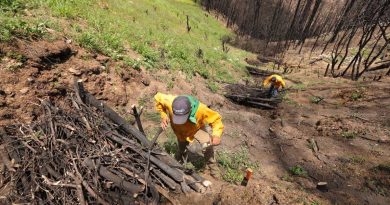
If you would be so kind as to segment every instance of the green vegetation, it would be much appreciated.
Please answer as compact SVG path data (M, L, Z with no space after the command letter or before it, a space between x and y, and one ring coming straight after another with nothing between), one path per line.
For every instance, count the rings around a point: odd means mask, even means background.
M173 88L175 84L174 78L170 78L167 82L167 89L169 90L173 89Z
M390 163L386 163L384 164L379 164L379 165L375 167L375 169L387 172L388 173L390 173Z
M255 171L259 169L259 164L256 162L251 162L249 158L249 156L248 149L245 147L241 147L238 151L232 152L224 150L220 151L217 152L217 162L223 167L224 171L224 173L222 177L225 181L233 183L237 183L243 180L243 170L246 168L250 168L254 170Z
M124 60L131 66L138 69L142 66L148 69L161 68L177 71L182 70L189 79L196 73L212 80L231 82L246 74L242 60L250 54L239 49L231 48L226 45L234 37L232 33L213 17L205 14L201 7L192 0L148 0L144 1L138 0L129 1L125 0L108 1L104 0L82 0L74 1L52 0L5 0L0 3L0 41L8 41L15 37L28 36L34 38L42 37L48 28L61 32L65 35L72 38L80 45L94 52L99 52L109 56L116 60ZM133 59L127 55L127 47L142 55L142 59ZM188 14L191 31L186 30L186 18ZM51 22L43 21L37 16L44 16ZM214 90L215 86L210 89ZM67 23L63 23L65 19Z
M177 151L178 147L177 146L177 139L175 134L174 134L172 129L168 128L165 132L167 136L167 140L163 143L163 147L167 153L173 156Z
M353 156L351 156L348 158L351 163L354 164L363 164L366 160L363 156L355 155Z
M161 117L159 113L157 112L145 112L144 114L144 118L149 121L158 122L162 121L161 120Z
M307 87L306 85L302 83L300 83L292 85L292 89L295 89L301 91L305 90Z
M316 96L311 96L310 98L310 102L314 104L319 104L324 98Z
M342 133L341 131L341 136L346 139L353 139L357 137L359 135L355 132L347 131L343 131Z
M15 72L19 70L26 61L27 60L26 57L18 53L12 52L9 52L5 53L0 53L0 63L1 63L5 64L4 69L11 72Z
M141 96L138 100L138 104L141 108L141 106L145 106L148 102L149 101L151 100L149 96Z
M208 81L207 83L207 87L214 93L216 93L217 92L219 88L217 84L216 83L212 81Z
M191 169L197 171L201 171L205 168L206 164L206 161L205 161L204 157L197 157L196 159L192 159L191 162L188 162L184 165L186 169Z
M385 183L382 182L378 180L374 180L370 179L372 180L367 180L366 182L368 186L373 191L377 194L383 196L388 196L389 191L386 186Z
M291 105L297 107L301 106L299 104L299 103L289 97L288 98L288 94L286 94L282 96L282 100L285 102L286 102Z
M292 182L293 180L293 178L288 174L286 174L281 177L281 178L283 181Z
M296 165L292 167L288 170L292 173L291 174L298 176L307 176L307 172L304 168L299 165Z
M316 201L313 201L309 204L312 205L320 205L320 203Z
M29 9L29 4L27 4L23 1L19 0L2 0L0 3L0 42L9 41L15 38L33 39L37 39L43 37L46 32L46 29L50 23L47 19L33 18L26 20L24 17L24 10Z
M350 98L352 101L356 101L362 98L363 98L364 94L362 90L357 90L353 91L350 97Z

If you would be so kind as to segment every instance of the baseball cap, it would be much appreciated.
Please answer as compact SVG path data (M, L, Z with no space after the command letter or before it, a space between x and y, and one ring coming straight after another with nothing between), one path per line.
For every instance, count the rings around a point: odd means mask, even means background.
M186 123L186 122L188 119L191 112L191 104L187 96L179 96L175 98L172 104L173 114L173 122L174 124L178 124L180 125Z

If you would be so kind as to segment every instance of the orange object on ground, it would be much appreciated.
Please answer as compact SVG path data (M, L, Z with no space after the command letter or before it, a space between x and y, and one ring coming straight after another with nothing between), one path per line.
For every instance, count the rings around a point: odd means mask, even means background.
M245 178L248 180L252 177L253 171L251 168L247 168L246 170L246 174Z

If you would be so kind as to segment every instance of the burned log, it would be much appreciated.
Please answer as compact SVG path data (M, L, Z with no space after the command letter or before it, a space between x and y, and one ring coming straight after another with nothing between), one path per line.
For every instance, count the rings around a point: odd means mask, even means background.
M122 179L121 178L110 171L105 167L104 166L96 167L95 163L90 159L88 159L88 158L84 160L83 165L93 170L93 169L97 169L97 171L99 174L99 175L108 180L113 182L116 186L120 187L134 195L134 197L136 197L138 193L139 193L144 190L144 187L139 185L135 185L130 182L127 181Z
M260 87L253 87L244 85L236 84L230 84L225 87L226 92L225 97L229 99L233 102L239 104L257 108L271 109L275 109L278 105L278 104L282 102L283 96L285 91L280 92L278 96L270 98L268 97L269 93L268 88Z
M266 70L259 69L251 66L247 66L246 68L247 70L251 75L260 76L264 77L269 76L273 74L275 74L275 72L273 72Z
M84 103L95 107L104 113L104 116L108 118L123 128L127 133L132 135L138 139L141 143L143 145L147 147L149 146L149 142L143 134L139 131L135 129L127 123L125 119L121 117L113 110L105 104L96 99L95 97L85 91L83 86L81 82L76 81L74 85L75 85L75 91L82 101Z

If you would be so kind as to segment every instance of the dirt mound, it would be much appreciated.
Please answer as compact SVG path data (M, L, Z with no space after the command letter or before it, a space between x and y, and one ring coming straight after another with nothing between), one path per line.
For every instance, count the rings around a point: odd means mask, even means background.
M134 82L133 86L137 86L147 84L148 80L142 73L117 62L111 61L107 56L92 54L74 45L61 40L52 42L46 41L25 41L17 40L10 44L0 44L0 83L0 126L23 122L28 123L35 120L40 111L36 106L43 99L54 99L66 95L66 87L72 83L75 76L82 78L88 89L100 99L105 100L110 99L109 103L116 105L126 105L130 98L126 92L122 92L125 88L125 84L129 82ZM119 75L112 69L120 66L122 75ZM116 90L120 90L120 92L112 92ZM113 72L110 73L111 68Z

